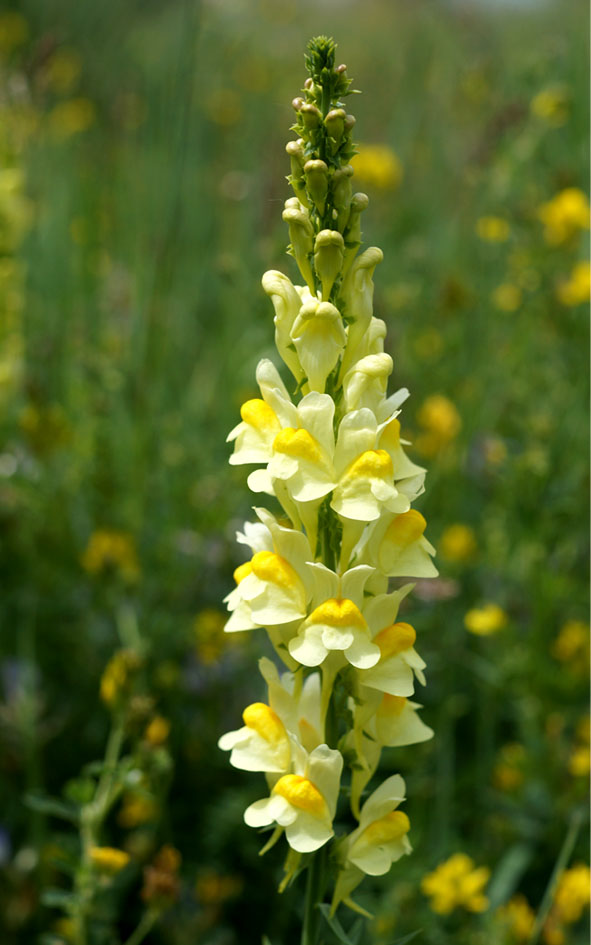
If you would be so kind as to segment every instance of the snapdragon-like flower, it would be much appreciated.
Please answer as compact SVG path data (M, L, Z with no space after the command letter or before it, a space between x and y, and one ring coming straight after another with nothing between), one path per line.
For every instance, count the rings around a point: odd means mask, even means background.
M273 306L276 348L286 370L279 370L270 359L261 359L256 372L260 395L242 404L239 421L227 438L233 444L232 465L254 465L247 482L254 494L271 497L280 510L255 509L258 521L246 523L237 540L250 550L250 557L235 569L236 587L227 595L227 632L265 630L286 672L266 657L258 663L267 691L243 711L243 725L218 740L236 767L265 774L269 794L246 809L245 822L255 828L274 827L263 852L285 835L289 848L281 890L303 869L310 868L303 942L318 943L321 917L313 896L323 897L332 873L334 881L333 912L341 901L359 911L350 896L365 874L380 875L410 849L408 816L396 808L405 797L402 777L392 775L363 802L363 792L378 769L382 750L426 742L434 733L418 714L421 705L410 698L426 679L410 615L402 613L414 584L391 584L390 579L437 576L424 516L412 505L424 491L425 470L407 455L399 416L409 393L404 387L387 395L394 360L384 349L386 323L373 314L374 274L384 255L377 246L362 250L361 218L369 203L367 195L354 192L352 131L356 121L344 107L351 85L345 65L336 67L334 41L321 37L309 43L308 76L302 94L293 100L295 138L287 146L293 195L286 200L282 216L289 233L289 251L301 275L294 280L278 270L266 272L261 283ZM317 851L331 844L331 855L323 859Z

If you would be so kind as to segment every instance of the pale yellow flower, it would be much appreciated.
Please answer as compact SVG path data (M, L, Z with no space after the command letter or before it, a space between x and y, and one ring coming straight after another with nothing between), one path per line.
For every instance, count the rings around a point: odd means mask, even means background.
M589 906L590 896L591 873L588 865L584 863L579 863L562 873L555 895L554 908L561 922L568 924L576 923L581 917L585 908Z
M549 201L541 205L538 210L538 215L544 226L544 236L547 243L551 245L558 245L566 241L582 229L589 229L590 223L590 212L589 201L586 194L580 188L570 187L559 192Z
M420 407L417 416L418 422L425 432L416 437L415 445L418 450L425 455L433 455L452 441L458 435L462 424L460 416L454 404L446 397L437 393L427 398Z
M403 170L402 165L396 153L389 147L385 145L373 144L375 145L359 145L359 152L352 160L356 180L371 187L384 190L392 190L399 186L403 176Z
M504 312L511 312L515 311L520 307L522 300L522 290L517 286L510 283L501 283L493 292L491 298L495 307Z
M480 239L487 242L498 243L504 242L508 240L510 235L510 227L508 221L503 218L494 216L486 216L478 219L476 226L476 232Z
M484 888L490 876L490 870L486 867L476 867L473 860L464 853L456 853L424 877L421 883L422 892L431 899L430 906L433 911L442 915L448 914L458 907L462 907L474 912L484 912L488 906L488 900L484 893Z
M97 847L90 848L90 859L93 866L102 872L110 874L114 874L120 871L127 866L130 860L129 854L122 850L111 847Z
M476 635L487 636L495 633L500 630L507 624L508 618L504 610L497 604L489 602L484 604L478 608L474 608L467 612L464 618L465 627L472 633Z
M591 295L591 272L589 263L586 261L580 261L575 264L568 279L561 281L558 285L556 291L556 295L561 304L572 307L588 302Z
M170 722L162 716L156 715L151 721L146 728L144 735L145 738L151 746L156 747L163 744L167 739L170 732Z
M475 535L473 529L462 523L455 523L446 528L441 537L440 543L439 547L443 556L451 561L458 562L463 562L468 560L474 556L477 550L477 545Z

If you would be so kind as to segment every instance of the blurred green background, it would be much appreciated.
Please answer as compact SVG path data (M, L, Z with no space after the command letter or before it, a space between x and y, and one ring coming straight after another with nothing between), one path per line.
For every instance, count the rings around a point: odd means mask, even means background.
M225 437L253 388L257 360L273 354L272 310L259 285L264 270L277 267L295 277L282 218L292 100L305 78L303 52L310 35L332 34L361 94L348 102L357 117L357 187L370 195L364 238L386 252L376 276L375 313L386 320L396 386L409 386L412 396L401 417L413 458L429 466L426 495L418 502L439 553L440 579L416 588L412 615L428 670L428 687L418 695L436 739L422 746L386 751L383 769L406 777L414 853L380 881L367 881L358 899L376 915L368 941L386 944L416 930L424 945L507 945L531 940L532 922L562 849L570 871L541 931L545 945L585 945L587 854L583 817L589 772L587 691L588 333L587 9L581 0L530 4L379 0L102 0L21 0L0 12L0 510L2 583L0 657L0 938L3 944L74 941L63 908L77 854L77 831L56 816L47 796L83 801L83 767L102 757L109 727L109 698L98 696L101 676L114 651L139 629L144 642L133 763L144 779L139 794L130 779L106 826L105 841L130 853L130 863L105 888L102 942L126 942L147 900L145 867L164 843L183 857L168 908L145 940L155 943L222 945L296 942L300 887L275 895L282 852L258 858L260 838L242 823L242 811L262 790L262 777L235 771L215 746L220 733L237 726L243 705L263 696L255 671L263 636L224 639L222 599L241 558L233 537L252 505L242 471L228 467ZM490 871L487 910L475 912L460 903L445 915L421 889L421 879L459 851Z

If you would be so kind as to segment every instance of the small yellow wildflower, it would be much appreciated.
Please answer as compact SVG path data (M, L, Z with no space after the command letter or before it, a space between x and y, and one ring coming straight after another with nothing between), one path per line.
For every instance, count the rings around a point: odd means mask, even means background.
M119 824L126 829L130 829L155 820L158 811L158 807L154 799L146 794L130 792L123 795L122 805L117 818Z
M83 97L78 97L57 104L50 112L48 117L51 130L57 138L64 139L86 131L95 122L96 112L94 104L88 99Z
M122 694L124 690L128 689L135 673L139 666L139 659L136 653L127 649L122 649L115 652L109 661L102 675L100 685L100 697L107 705L112 706Z
M591 272L589 263L586 261L581 261L576 263L572 270L569 278L560 282L557 287L556 291L556 295L561 304L572 307L588 302L591 296Z
M533 98L530 104L530 108L533 115L544 120L549 124L555 127L559 127L565 124L568 118L568 112L569 98L567 90L563 86L555 85L542 90Z
M504 312L511 312L515 311L520 307L522 300L522 290L517 286L510 283L501 283L493 292L491 298L495 307Z
M426 431L416 438L415 445L418 450L425 455L433 455L452 441L458 434L461 428L461 418L454 404L443 395L435 394L427 398L420 407L417 416L418 423Z
M504 905L498 908L495 915L509 933L513 942L528 942L532 932L535 920L535 915L526 898L521 893L513 897Z
M388 190L396 189L401 182L403 175L402 165L397 155L389 146L375 144L373 145L363 145L359 147L359 152L352 160L356 178L361 182L377 189Z
M421 883L421 888L424 894L431 898L430 906L433 911L442 915L450 914L456 907L462 907L474 912L484 912L488 906L488 900L483 891L490 875L490 870L486 867L477 868L470 857L462 853L456 853L424 877Z
M579 863L564 872L561 877L555 894L554 907L561 922L568 924L577 922L590 902L590 895L591 873L588 865L584 863Z
M508 618L504 610L497 604L489 602L484 604L478 608L474 608L467 612L464 618L464 622L466 629L473 634L485 636L493 634L500 630L507 624Z
M461 523L455 523L446 528L441 537L439 546L443 556L449 560L455 562L463 562L473 557L477 550L477 545L475 535L473 529L466 525Z
M167 740L170 730L170 722L161 716L155 716L146 728L144 735L149 744L155 747L161 745Z
M129 854L122 850L111 847L92 847L90 850L90 859L93 866L102 872L110 874L114 874L126 867L130 860Z
M133 535L123 532L105 529L96 531L92 533L81 559L82 566L90 574L98 574L112 570L116 572L125 580L133 584L139 577L140 571Z
M478 219L476 226L476 232L480 239L487 242L498 243L507 241L510 235L510 227L508 222L504 218L493 216L486 216Z
M570 187L561 191L550 200L539 207L538 215L544 226L544 236L547 243L551 245L558 245L566 241L576 234L580 229L589 229L590 223L590 208L587 196L580 188Z
M565 663L577 661L586 661L589 650L590 630L589 625L580 620L569 620L564 623L552 645L551 653L554 658Z
M591 764L590 751L588 746L580 745L574 748L569 758L568 765L569 773L575 777L587 777L591 770Z
M526 755L524 746L519 743L510 743L505 745L500 749L498 759L493 772L493 783L500 790L509 792L515 790L523 784L525 777L523 767Z
M61 94L67 93L75 83L81 73L82 65L81 57L75 50L64 47L55 52L48 61L45 70L45 81L49 89Z
M0 14L0 51L5 52L9 52L16 47L23 44L28 39L29 33L29 27L27 22L21 14L15 11L5 11Z

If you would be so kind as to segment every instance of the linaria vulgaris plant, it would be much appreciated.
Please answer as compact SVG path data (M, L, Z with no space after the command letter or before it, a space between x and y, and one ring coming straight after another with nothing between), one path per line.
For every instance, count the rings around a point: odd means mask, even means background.
M258 465L247 480L251 491L276 500L274 513L260 505L237 538L253 555L235 571L236 588L228 595L227 633L264 628L286 671L265 657L258 664L268 688L268 701L251 704L243 712L243 727L219 739L235 767L266 774L268 792L243 815L249 827L273 828L263 853L284 836L289 846L280 891L305 869L308 875L301 945L318 943L323 913L330 923L340 903L366 915L351 896L366 874L381 875L410 850L408 816L398 809L406 797L403 777L395 773L365 796L384 746L404 746L430 739L433 733L420 719L413 697L416 678L423 684L425 663L414 648L416 634L410 623L397 621L399 606L414 586L406 582L389 591L390 578L434 577L433 548L424 536L426 519L410 505L424 490L425 472L405 455L398 416L409 391L386 392L393 359L384 351L385 322L373 316L373 272L384 256L377 246L361 251L361 216L368 204L367 195L353 192L354 119L342 105L351 88L345 65L335 66L335 42L320 36L309 43L306 62L309 73L301 95L294 100L296 138L287 144L293 193L282 212L291 238L288 253L294 257L304 284L295 286L281 271L265 272L262 286L275 306L275 347L293 378L291 394L272 361L261 359L256 372L261 397L242 404L241 421L228 436L235 446L230 463ZM352 813L358 825L344 832ZM323 904L332 889L332 905Z

